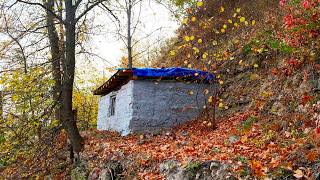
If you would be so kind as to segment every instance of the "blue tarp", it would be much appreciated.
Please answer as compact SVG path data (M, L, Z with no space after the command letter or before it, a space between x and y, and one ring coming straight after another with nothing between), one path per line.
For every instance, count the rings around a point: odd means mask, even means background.
M191 69L185 68L133 68L132 70L134 75L138 77L175 77L173 78L186 77L191 78L194 80L203 80L208 82L213 80L215 79L215 75L211 73L198 70Z

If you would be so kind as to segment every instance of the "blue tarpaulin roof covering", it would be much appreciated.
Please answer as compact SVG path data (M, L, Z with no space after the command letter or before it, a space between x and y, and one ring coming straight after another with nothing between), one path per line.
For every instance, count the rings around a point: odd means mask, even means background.
M193 81L205 83L212 83L215 78L215 75L211 73L193 69L183 68L134 68L130 69L120 69L106 82L101 86L94 91L94 94L99 95L103 95L108 93L120 87L125 84L132 79L169 79L174 80Z
M134 76L141 77L171 77L175 78L182 77L192 77L192 79L197 80L197 79L207 81L211 81L215 79L215 75L211 73L193 69L183 68L134 68L132 69Z

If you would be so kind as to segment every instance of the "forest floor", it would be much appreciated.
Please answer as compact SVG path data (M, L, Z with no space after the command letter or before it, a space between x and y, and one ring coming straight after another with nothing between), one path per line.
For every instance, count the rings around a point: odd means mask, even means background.
M138 176L142 179L160 179L164 178L160 172L160 164L166 160L174 160L179 161L182 167L186 167L193 162L203 162L211 160L218 160L232 165L232 170L239 178L249 175L257 177L294 177L299 178L306 177L312 177L316 171L320 172L320 169L313 170L315 164L319 163L320 143L319 142L320 135L307 121L303 121L294 123L289 120L299 116L299 114L291 114L286 117L282 117L281 121L276 121L272 116L263 117L255 112L249 112L235 114L227 118L221 119L218 124L217 129L208 128L205 122L201 120L189 122L173 129L169 131L165 131L158 134L152 134L130 135L126 137L121 137L116 133L105 131L89 131L82 133L86 140L85 149L83 153L83 157L88 164L89 169L97 168L98 164L104 164L109 161L122 161L130 164L127 173L131 173L132 176ZM126 178L131 174L125 174ZM282 121L288 119L289 121Z

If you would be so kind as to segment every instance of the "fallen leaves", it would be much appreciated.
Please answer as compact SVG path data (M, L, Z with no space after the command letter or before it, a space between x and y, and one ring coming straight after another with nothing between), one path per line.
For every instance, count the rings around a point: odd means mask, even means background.
M250 165L253 170L256 176L257 175L259 177L261 177L265 175L264 171L263 170L263 166L261 162L254 160L252 160L250 164Z
M288 169L295 174L296 178L307 176L307 170L299 169L290 162L286 161L293 150L305 143L304 139L298 138L293 142L291 133L287 138L284 134L277 137L290 140L292 143L280 148L280 139L275 139L276 130L269 131L264 132L261 122L262 117L255 121L253 117L258 115L254 112L247 112L233 115L220 121L213 131L214 124L208 120L201 120L188 122L167 132L154 135L130 135L126 137L122 137L115 133L106 131L102 132L96 131L92 131L84 135L86 142L85 149L83 153L86 158L94 164L99 164L109 159L130 159L129 162L135 162L139 165L138 174L141 179L163 179L159 171L159 163L169 159L174 159L185 165L192 160L204 161L213 160L219 160L236 165L235 169L241 170L245 165L250 167L255 176L263 178L271 171L281 167ZM310 161L316 160L318 156L316 148L304 152L305 157ZM233 143L229 141L230 136L238 136L240 139ZM250 121L250 127L243 131L238 128L244 128ZM226 107L220 100L222 108Z

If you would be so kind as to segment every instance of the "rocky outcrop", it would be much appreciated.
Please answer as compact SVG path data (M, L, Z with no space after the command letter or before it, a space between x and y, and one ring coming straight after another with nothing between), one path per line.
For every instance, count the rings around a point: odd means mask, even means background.
M169 180L191 180L195 179L204 180L231 180L236 179L232 174L230 170L230 166L221 162L217 161L207 161L202 163L198 162L191 162L185 167L181 167L179 163L180 162L178 162L174 160L170 160L163 162L160 166L160 172Z

